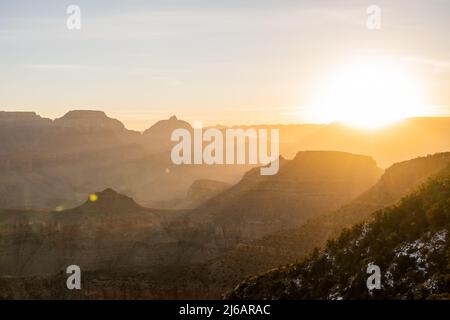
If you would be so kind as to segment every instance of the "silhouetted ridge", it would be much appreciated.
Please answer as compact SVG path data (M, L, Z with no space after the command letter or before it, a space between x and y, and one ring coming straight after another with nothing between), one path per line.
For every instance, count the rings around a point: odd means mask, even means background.
M142 211L147 209L142 207L135 202L132 198L125 195L121 194L110 188L108 188L100 192L95 193L90 196L85 203L78 207L66 211L90 213L109 214L119 214L134 213Z
M333 177L341 179L347 179L353 176L358 176L364 173L367 168L374 168L373 173L379 176L382 170L378 168L376 162L372 157L364 155L359 155L345 152L335 151L302 151L297 153L294 159L290 161L286 161L284 167L281 167L279 175L288 175L291 177L302 177L302 180L312 176L326 178Z
M105 113L104 111L90 110L70 110L72 111L68 111L62 118L59 119L94 119L106 119L108 118Z
M40 119L42 118L35 113L37 112L25 112L27 111L22 112L4 111L0 111L0 120L29 120Z
M321 164L319 163L330 162L336 163L340 166L345 166L357 164L373 165L377 165L375 160L370 156L350 153L346 152L338 151L323 151L319 150L317 151L299 151L293 160L293 162L312 163Z
M54 120L54 124L69 127L79 127L83 128L85 127L99 129L103 129L120 130L125 128L123 124L119 120L108 117L103 111L89 110L73 110L68 112L62 117Z
M34 112L26 112L0 111L0 122L3 128L8 125L15 126L10 128L10 130L14 130L18 127L22 128L23 125L29 128L36 125L42 126L51 125L52 120L47 118L43 118Z
M157 136L165 136L170 137L171 134L173 130L184 128L182 129L192 130L192 126L187 122L183 120L179 120L175 115L170 117L170 118L166 120L162 120L158 121L153 125L142 133L146 135L151 134Z
M111 188L108 188L100 192L95 193L95 195L99 198L94 202L99 203L104 203L118 201L127 201L134 204L134 200L132 198L117 192Z

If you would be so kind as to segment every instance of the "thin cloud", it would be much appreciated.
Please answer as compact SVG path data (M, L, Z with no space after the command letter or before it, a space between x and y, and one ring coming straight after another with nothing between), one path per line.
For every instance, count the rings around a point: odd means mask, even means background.
M43 70L50 71L79 71L87 68L86 67L85 65L67 64L33 64L31 65L26 65L27 68Z

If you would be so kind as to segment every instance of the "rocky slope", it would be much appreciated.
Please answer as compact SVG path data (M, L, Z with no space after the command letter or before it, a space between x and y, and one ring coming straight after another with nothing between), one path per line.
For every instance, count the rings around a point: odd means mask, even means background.
M450 167L402 200L399 204L376 212L374 221L357 225L342 232L337 239L329 241L323 252L315 251L302 262L278 268L261 275L252 277L242 282L228 297L232 299L369 299L373 298L390 299L417 299L450 298L450 243L449 239L450 217ZM366 271L367 267L373 264L379 266L381 271L381 289L368 289L365 282L368 277Z
M173 263L174 253L178 252L178 243L163 229L163 224L173 218L176 212L147 209L136 204L131 198L121 195L111 189L107 189L102 192L97 193L94 198L88 200L82 205L73 209L63 211L45 212L9 210L0 210L0 274L12 276L24 276L53 274L58 272L66 266L72 264L77 264L85 270L112 269L121 267L148 266Z
M261 176L258 168L253 169L246 173L239 183L219 194L208 201L202 206L183 217L183 221L178 221L184 225L193 225L192 238L187 234L179 234L183 238L203 242L214 241L226 244L252 240L277 231L299 225L311 217L319 215L336 208L349 201L374 184L383 171L377 167L375 161L369 157L338 152L311 151L309 152L299 152L293 160L281 159L279 174L271 176Z
M225 242L217 240L211 241L211 234L199 234L196 222L185 218L192 213L144 209L131 199L106 189L95 202L89 201L76 209L50 213L42 212L4 211L0 212L0 246L2 274L0 286L3 297L44 298L219 298L250 274L258 274L281 264L291 262L304 255L307 248L319 245L324 241L318 229L303 229L303 225L293 231L286 230L257 239ZM383 194L389 202L406 193L448 163L448 155L443 154L413 160L396 165L385 173L376 185L366 193L379 200ZM65 290L63 268L75 261L82 264L85 290L76 294ZM334 234L337 222L327 223L329 215L321 215L323 225L314 225ZM354 207L354 221L361 221L371 216L362 212L362 220L358 220L359 205ZM224 234L213 230L213 239L223 239ZM350 221L343 218L342 229ZM405 180L407 176L411 176L411 180ZM340 221L338 215L333 219Z
M371 219L371 214L375 211L396 203L404 196L411 192L428 179L444 169L450 164L450 153L442 153L401 162L389 167L376 184L360 196L336 210L313 218L298 227L276 232L255 240L237 243L234 247L218 257L196 266L190 273L202 279L203 283L211 283L215 287L220 286L223 292L231 290L243 279L253 274L257 274L287 263L294 262L308 254L316 247L323 247L328 239L338 235L343 229ZM192 278L186 281L194 281Z

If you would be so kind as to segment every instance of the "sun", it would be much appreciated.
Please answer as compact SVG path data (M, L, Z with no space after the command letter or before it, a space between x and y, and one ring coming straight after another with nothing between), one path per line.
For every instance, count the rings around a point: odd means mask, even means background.
M363 61L357 61L341 66L319 85L313 94L310 115L315 122L330 122L337 121L352 126L369 129L381 127L408 117L423 115L425 111L424 106L423 88L420 82L409 72L385 60L367 60Z

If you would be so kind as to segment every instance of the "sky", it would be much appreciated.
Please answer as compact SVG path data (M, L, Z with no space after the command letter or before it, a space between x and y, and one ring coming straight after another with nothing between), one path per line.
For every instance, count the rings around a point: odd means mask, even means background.
M279 0L176 0L156 1L72 0L8 1L0 0L0 110L15 111L34 111L42 116L56 118L73 109L104 110L109 116L120 119L130 129L143 130L158 120L174 115L192 122L198 120L206 124L297 123L310 121L307 117L311 94L334 67L369 56L383 56L407 68L424 83L430 115L450 115L450 44L448 40L450 27L450 1L444 0L301 1ZM378 31L366 28L367 6L375 4L381 8L381 27ZM65 24L69 15L65 12L69 5L78 5L81 10L81 30L69 30Z

